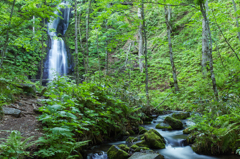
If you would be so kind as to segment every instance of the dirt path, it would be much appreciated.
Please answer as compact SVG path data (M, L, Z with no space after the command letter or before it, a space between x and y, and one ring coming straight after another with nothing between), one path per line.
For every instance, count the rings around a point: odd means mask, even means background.
M3 130L16 130L20 131L23 137L26 137L35 136L34 139L36 139L42 135L41 130L41 123L35 118L39 115L36 110L41 106L38 101L37 98L33 98L25 96L21 96L19 99L19 100L12 104L6 106L4 107L10 108L14 108L20 110L21 110L21 112L20 117L17 118L11 115L5 115L3 116L3 120L0 120L0 138L7 138L10 132L9 132Z

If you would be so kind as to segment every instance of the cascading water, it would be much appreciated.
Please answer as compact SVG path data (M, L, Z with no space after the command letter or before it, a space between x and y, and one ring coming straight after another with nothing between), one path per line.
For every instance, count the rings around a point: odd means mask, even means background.
M60 17L55 18L57 19L51 20L48 24L48 34L50 38L51 43L50 46L48 61L48 79L52 80L55 76L56 74L59 75L66 75L68 72L67 54L66 47L64 41L61 37L57 37L57 35L60 33L58 27L62 27L63 32L62 30L61 34L64 35L66 32L69 24L70 12L70 8L67 7L68 3L69 2L63 2L58 5L58 8L60 11L61 7L61 6L65 6L62 13L63 13L62 16L64 20L64 21L61 25L63 26L59 26L60 22ZM60 15L61 14L57 11L53 12L58 15Z
M234 156L229 155L215 156L209 156L197 154L194 152L190 146L185 144L184 142L187 136L183 134L183 130L173 130L171 131L159 129L155 129L155 126L160 123L165 124L163 123L164 119L168 116L171 116L173 112L172 113L165 115L159 115L157 119L153 120L151 124L147 125L142 125L147 129L154 129L158 131L165 139L166 141L166 145L165 149L154 149L154 151L159 153L163 155L166 159L239 159L239 157L234 155ZM87 159L108 159L106 152L113 145L127 144L126 143L125 141L119 141L117 142L112 143L108 143L98 146L94 147L93 150L89 151L89 153L87 157ZM188 127L194 124L191 120L185 119L187 120L182 120L186 127ZM104 151L105 153L101 152Z

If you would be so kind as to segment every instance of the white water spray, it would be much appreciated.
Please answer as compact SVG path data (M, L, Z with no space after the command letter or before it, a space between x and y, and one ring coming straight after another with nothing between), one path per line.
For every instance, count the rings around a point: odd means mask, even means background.
M50 36L51 42L51 48L49 51L49 62L48 73L48 77L51 81L56 75L66 75L67 73L68 64L67 61L67 54L65 44L62 38L58 37L57 39L57 30L60 20L60 18L58 17L53 20L51 20L48 24L48 35ZM63 2L58 5L58 9L60 10L60 6L66 6L64 9L63 20L64 18L63 35L64 35L68 27L69 23L70 12L70 8L67 7L68 3L69 2ZM57 11L53 12L58 15L60 15L61 14Z

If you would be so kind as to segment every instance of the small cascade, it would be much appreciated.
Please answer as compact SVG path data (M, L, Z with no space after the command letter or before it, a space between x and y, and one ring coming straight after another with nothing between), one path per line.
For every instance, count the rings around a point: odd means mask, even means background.
M66 6L70 3L66 2L63 2L58 5L58 9L63 11L62 12L63 22L64 23L60 23L61 19L58 17L48 23L48 34L50 38L51 44L50 43L50 48L48 56L48 79L52 80L56 75L56 74L62 76L62 75L66 75L68 72L68 64L66 47L64 41L61 37L57 37L57 36L59 33L63 35L66 33L69 24L70 12L70 8L69 8ZM58 15L60 15L61 14L57 11L53 12ZM63 8L62 10L60 6L65 6L64 10Z
M87 159L108 159L108 157L106 153L104 152L100 152L102 153L96 153L89 156L88 157Z

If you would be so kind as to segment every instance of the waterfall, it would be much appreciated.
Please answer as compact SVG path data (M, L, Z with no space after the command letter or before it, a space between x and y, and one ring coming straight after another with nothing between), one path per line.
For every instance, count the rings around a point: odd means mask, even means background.
M51 43L50 44L50 48L48 56L49 61L48 62L48 79L52 80L56 75L65 75L68 73L68 69L67 54L66 47L64 41L61 37L57 37L57 36L59 33L63 35L66 33L69 24L70 12L70 8L69 8L66 6L70 3L66 2L63 2L58 5L58 9L63 11L60 13L57 11L53 12L58 15L62 15L63 21L63 23L60 23L61 20L60 17L58 17L52 20L48 23L48 34L50 38ZM61 6L65 6L64 9L61 9ZM59 31L59 28L63 29L61 30L63 31Z

